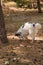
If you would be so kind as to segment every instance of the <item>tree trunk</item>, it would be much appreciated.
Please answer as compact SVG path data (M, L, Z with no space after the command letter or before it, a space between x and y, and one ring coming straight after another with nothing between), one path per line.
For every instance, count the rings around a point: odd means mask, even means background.
M2 9L1 2L0 5L0 39L2 43L7 43L8 41L5 28L4 18Z
M39 13L43 12L41 11L40 0L37 0L37 1L38 13Z

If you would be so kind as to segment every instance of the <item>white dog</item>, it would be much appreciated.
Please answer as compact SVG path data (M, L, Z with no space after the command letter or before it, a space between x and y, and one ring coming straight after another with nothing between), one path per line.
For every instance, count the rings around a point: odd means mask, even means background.
M34 23L30 23L28 22L26 23L20 27L18 31L17 31L15 35L21 37L25 37L25 38L29 35L32 39L33 42L35 40L35 36L41 28L41 24L37 23L36 24Z

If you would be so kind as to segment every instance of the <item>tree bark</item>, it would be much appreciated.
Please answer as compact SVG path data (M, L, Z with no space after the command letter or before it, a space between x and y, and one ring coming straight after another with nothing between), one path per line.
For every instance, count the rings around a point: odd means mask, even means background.
M39 13L43 12L41 11L40 0L37 0L37 1L38 13Z
M2 43L7 43L8 41L5 28L4 17L1 4L0 2L0 39Z

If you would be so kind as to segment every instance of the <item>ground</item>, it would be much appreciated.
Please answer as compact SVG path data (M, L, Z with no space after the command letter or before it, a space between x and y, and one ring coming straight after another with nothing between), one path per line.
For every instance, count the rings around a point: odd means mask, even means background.
M34 43L31 43L31 40L19 40L12 38L13 39L8 39L9 41L9 43L3 44L0 42L0 65L5 65L5 62L8 61L11 63L8 65L43 65L43 39L42 41L38 40L39 41L34 41ZM40 14L36 12L24 11L12 11L14 12L10 11L10 15L9 13L8 15L4 13L5 23L6 30L7 32L7 36L15 35L15 33L21 25L25 23L26 22L37 22L41 23L42 27L41 32L37 35L43 37L43 13L40 13ZM16 58L16 60L13 59Z

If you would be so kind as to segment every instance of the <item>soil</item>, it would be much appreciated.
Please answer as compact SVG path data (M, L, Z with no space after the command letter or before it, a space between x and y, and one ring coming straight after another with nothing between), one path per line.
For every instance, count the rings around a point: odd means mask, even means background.
M5 65L6 62L7 60L9 62L9 64L6 64L6 65L43 65L43 39L42 40L39 39L39 40L35 40L33 43L31 42L30 38L29 40L24 40L22 39L21 41L20 39L13 37L12 38L11 37L7 39L9 40L9 43L3 44L1 43L1 41L0 41L0 65ZM28 11L16 11L14 10L14 11L13 10L10 10L10 15L9 15L9 10L7 10L7 14L6 14L6 11L4 10L4 16L5 16L5 26L6 26L6 31L7 31L7 34L8 36L12 36L12 34L15 34L15 32L18 30L18 28L24 23L26 22L29 21L29 22L40 22L42 24L42 30L41 30L42 31L41 34L38 37L42 37L43 38L43 13L39 14L37 12L28 12ZM8 15L7 14L8 14Z

